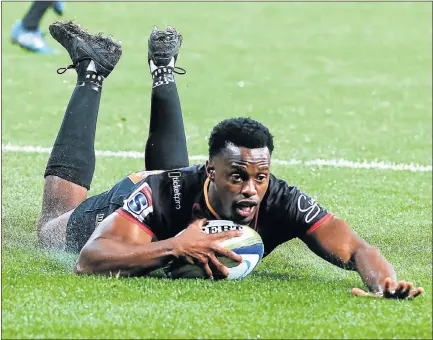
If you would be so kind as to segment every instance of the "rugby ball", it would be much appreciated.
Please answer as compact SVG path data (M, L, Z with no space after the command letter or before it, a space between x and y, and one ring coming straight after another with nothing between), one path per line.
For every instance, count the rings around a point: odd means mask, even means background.
M263 241L258 233L248 226L238 224L228 220L210 220L202 227L202 231L207 234L212 234L234 230L242 230L243 234L239 237L235 237L221 242L221 244L224 248L229 249L238 254L242 257L243 261L239 263L227 257L217 254L217 258L228 268L229 276L225 279L232 280L239 280L249 275L257 266L263 257L264 249ZM174 260L165 270L167 276L174 279L181 278L207 278L207 275L201 266L187 263L181 260Z

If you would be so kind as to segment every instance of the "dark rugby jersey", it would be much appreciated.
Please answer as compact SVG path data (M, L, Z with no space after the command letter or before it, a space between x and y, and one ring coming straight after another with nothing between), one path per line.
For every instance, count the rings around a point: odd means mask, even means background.
M218 219L207 198L208 181L204 165L198 165L176 170L154 173L143 178L133 174L128 177L135 183L131 190L131 194L124 200L123 207L119 208L117 212L138 225L150 235L154 241L166 239L174 236L187 227L196 218ZM286 182L278 179L271 174L268 189L250 226L256 230L262 237L265 248L265 255L269 254L275 247L291 239L313 231L332 216L313 199L293 186L288 186Z

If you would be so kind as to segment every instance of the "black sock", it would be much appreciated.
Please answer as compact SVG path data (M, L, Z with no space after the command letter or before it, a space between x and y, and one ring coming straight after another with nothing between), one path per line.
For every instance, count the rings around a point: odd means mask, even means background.
M44 176L54 175L89 189L92 180L95 167L95 154L94 145L96 126L102 87L103 77L97 74L94 67L93 61L85 60L78 64L78 81L70 100L60 129L53 147Z
M22 21L24 28L31 31L35 31L39 26L41 20L43 16L46 11L53 3L54 2L46 1L34 1L29 10L25 16Z
M188 166L189 164L187 148L181 107L176 85L174 81L173 69L160 67L152 73L153 79L153 85L151 101L151 113L148 139L146 144L145 157L145 164L146 170L168 170Z

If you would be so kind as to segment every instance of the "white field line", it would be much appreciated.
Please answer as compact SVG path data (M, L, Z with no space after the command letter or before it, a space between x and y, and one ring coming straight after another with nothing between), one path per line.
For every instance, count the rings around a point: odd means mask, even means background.
M283 160L273 159L272 164L287 166L299 165L308 166L317 166L340 167L358 169L374 169L400 171L425 172L432 172L432 165L423 165L411 163L410 164L394 163L375 161L370 162L364 161L360 162L356 161L350 161L342 159L315 159L307 161L295 160ZM49 154L51 152L51 148L46 148L39 146L22 146L7 144L2 146L2 152L45 153ZM96 150L96 155L100 157L110 157L133 158L143 158L144 153L135 151L108 151ZM208 157L204 155L189 156L190 160L201 161L205 161Z

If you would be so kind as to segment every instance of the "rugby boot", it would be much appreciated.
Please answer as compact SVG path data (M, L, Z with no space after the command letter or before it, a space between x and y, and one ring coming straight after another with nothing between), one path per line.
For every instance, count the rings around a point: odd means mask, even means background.
M174 73L183 74L187 72L182 68L175 66L183 39L182 35L178 33L174 27L168 26L166 30L162 31L155 26L154 26L148 40L148 61L151 74L158 68L162 68L167 67L172 69Z
M57 51L53 50L48 44L39 29L35 30L27 30L23 25L22 21L17 21L12 28L11 40L13 44L17 44L21 47L32 52L40 54L57 54Z
M59 42L68 52L71 58L73 64L57 70L59 74L63 73L68 69L74 68L78 72L79 63L85 60L92 60L94 63L95 72L105 78L107 78L121 57L122 51L121 42L116 42L109 36L104 36L100 33L93 35L79 25L71 22L73 21L57 21L49 26L49 30L53 38Z

